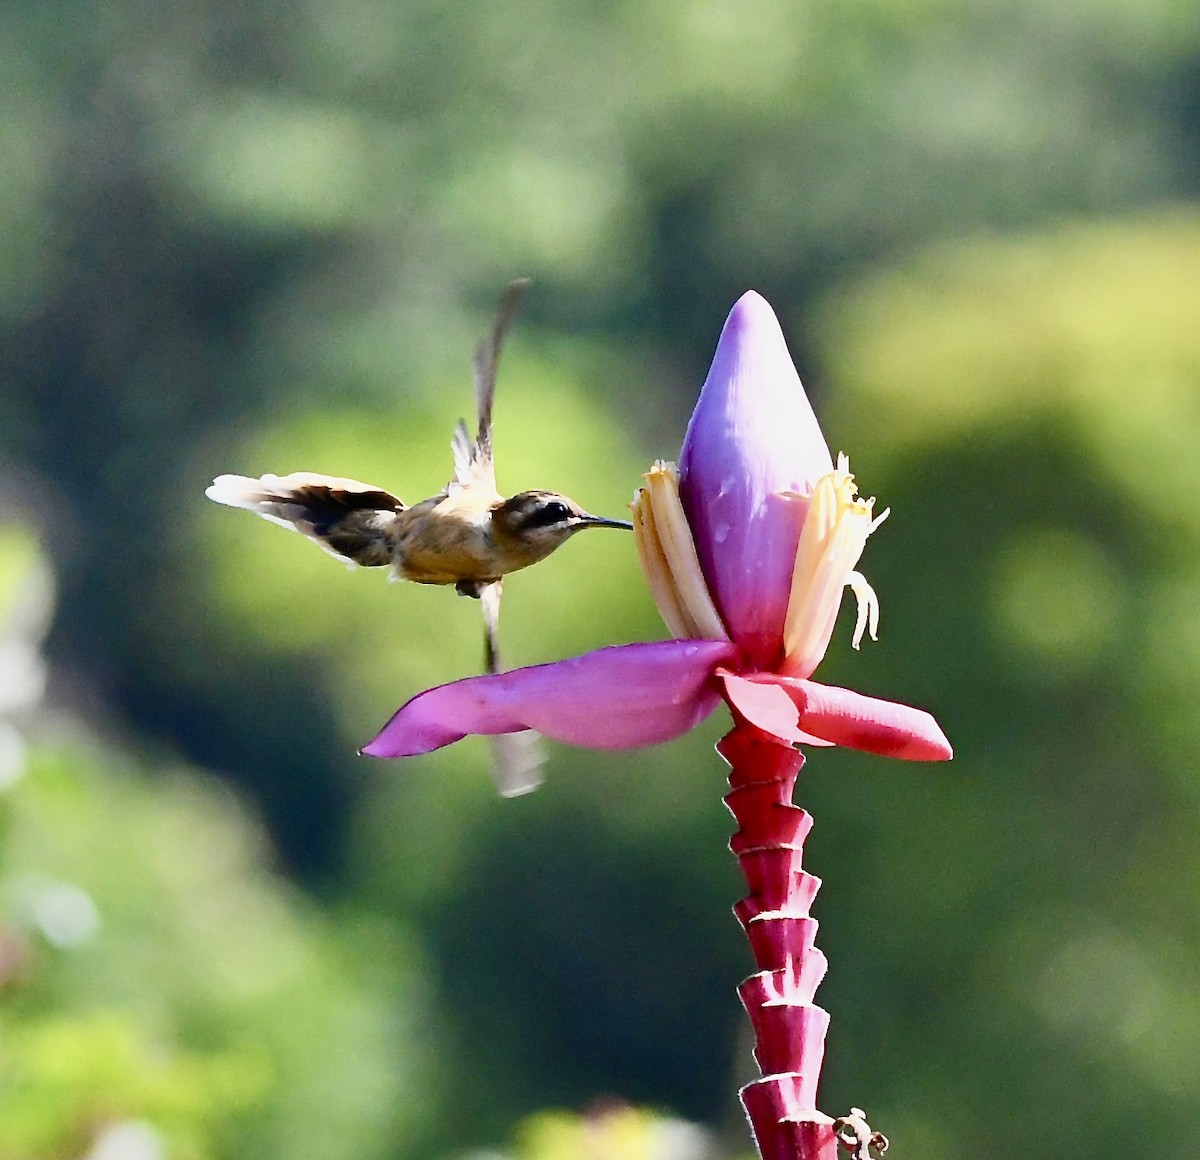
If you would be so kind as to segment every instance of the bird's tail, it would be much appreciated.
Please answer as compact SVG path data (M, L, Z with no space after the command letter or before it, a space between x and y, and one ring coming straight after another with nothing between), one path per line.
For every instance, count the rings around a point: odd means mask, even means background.
M224 505L246 509L276 524L299 531L328 553L348 563L366 566L386 566L392 563L400 513L406 509L402 501L382 489L350 479L300 472L284 476L266 475L256 478L229 474L218 476L204 494L209 498Z

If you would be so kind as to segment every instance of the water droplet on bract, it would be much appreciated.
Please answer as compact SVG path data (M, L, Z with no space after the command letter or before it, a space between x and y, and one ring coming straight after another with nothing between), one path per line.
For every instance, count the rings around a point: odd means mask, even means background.
M723 478L720 484L718 492L718 496L722 497L730 493L736 481L736 476L732 475L728 475Z
M716 544L723 544L728 537L732 527L728 521L718 521L713 528L713 539Z

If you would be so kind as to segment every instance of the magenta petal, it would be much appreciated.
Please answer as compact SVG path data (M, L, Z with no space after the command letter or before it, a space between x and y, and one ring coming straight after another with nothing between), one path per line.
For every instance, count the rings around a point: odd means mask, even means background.
M953 751L941 728L929 713L912 707L871 697L842 688L805 680L771 677L770 681L787 692L798 709L799 727L835 745L902 759L932 761L952 758Z
M680 496L693 531L702 568L730 633L754 667L769 671L777 666L796 547L806 506L781 502L776 497L780 491L809 492L816 480L833 469L831 457L770 305L752 290L738 300L726 321L710 370L688 428L680 458Z
M589 748L614 749L654 744L682 735L713 711L721 698L710 679L716 666L731 659L736 649L726 641L669 641L610 647L550 664L464 679L423 692L404 705L361 752L378 757L399 757L431 752L471 734L497 734L533 729L553 739Z

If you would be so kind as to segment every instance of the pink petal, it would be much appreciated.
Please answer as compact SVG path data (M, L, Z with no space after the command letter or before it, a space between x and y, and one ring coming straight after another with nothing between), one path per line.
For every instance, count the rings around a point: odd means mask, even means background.
M682 735L712 712L721 699L710 678L715 668L733 657L734 646L726 642L692 640L633 644L606 648L555 663L465 679L423 692L404 705L361 752L378 757L399 757L431 752L471 734L498 734L533 729L553 739L589 748L614 749L654 744Z
M786 692L798 708L798 722L803 729L835 745L902 759L932 761L951 759L953 751L941 728L930 714L912 707L867 696L842 688L805 680L762 675L751 679L768 680Z
M833 468L831 456L788 351L780 326L769 304L751 290L737 301L727 320L684 441L680 463L681 498L693 530L702 567L729 631L754 666L769 670L777 665L798 535L807 507L778 501L779 491L809 492L814 482Z
M720 668L717 674L723 684L728 702L748 721L757 728L791 744L829 746L834 743L808 734L798 728L800 714L796 705L787 692L772 681L747 679Z

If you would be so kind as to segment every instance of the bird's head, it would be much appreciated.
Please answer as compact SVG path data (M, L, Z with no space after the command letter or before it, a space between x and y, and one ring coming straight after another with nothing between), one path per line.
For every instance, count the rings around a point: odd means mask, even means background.
M578 531L588 528L605 527L632 530L629 522L590 515L570 498L554 492L535 490L516 494L498 506L493 512L492 523L497 538L509 554L520 559L519 568L535 563L547 556Z

